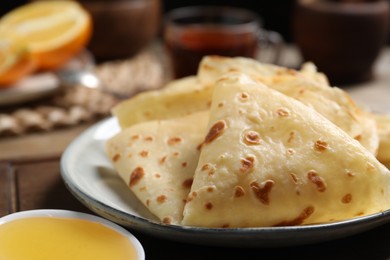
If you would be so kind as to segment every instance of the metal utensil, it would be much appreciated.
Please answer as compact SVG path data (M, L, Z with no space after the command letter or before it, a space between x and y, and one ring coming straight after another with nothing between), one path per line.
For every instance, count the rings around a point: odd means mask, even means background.
M61 85L65 87L79 86L86 87L92 89L97 89L102 92L109 94L119 99L123 99L127 98L127 96L109 89L108 87L103 84L97 75L93 72L89 70L84 70L80 69L78 70L68 69L64 69L56 72L56 76L57 76L59 80Z

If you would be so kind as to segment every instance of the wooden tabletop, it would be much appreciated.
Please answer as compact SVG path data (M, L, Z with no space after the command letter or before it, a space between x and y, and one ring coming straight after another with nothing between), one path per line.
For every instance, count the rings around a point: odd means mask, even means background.
M130 230L140 241L144 247L148 259L228 259L333 259L390 259L390 223L366 232L346 238L312 245L280 248L230 248L195 245L175 242L154 237ZM55 158L50 159L16 162L1 162L0 167L0 217L13 212L34 209L63 209L72 210L94 214L70 194L66 188L60 176L59 160Z
M4 138L0 140L0 217L14 212L35 209L63 209L74 210L94 214L69 193L60 176L59 160L62 153L69 143L90 125L86 124L47 133L39 133L27 135L22 137ZM311 245L279 248L231 248L196 245L176 242L164 239L160 239L152 236L130 230L140 241L144 247L147 259L275 259L390 259L390 223L371 230L345 238ZM388 49L378 62L375 81L347 88L351 95L360 102L381 112L390 112L390 102L386 101L390 98L390 50Z

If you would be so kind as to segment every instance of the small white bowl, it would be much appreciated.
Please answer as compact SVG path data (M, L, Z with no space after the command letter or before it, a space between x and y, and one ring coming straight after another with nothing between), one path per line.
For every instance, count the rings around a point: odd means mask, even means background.
M103 218L89 214L73 211L65 210L43 209L38 210L31 210L18 212L10 214L0 218L0 225L16 220L21 219L35 217L55 217L62 218L79 219L86 220L99 223L119 233L128 238L131 244L133 245L137 255L137 260L145 260L145 253L143 248L141 244L135 236L125 229L118 225Z

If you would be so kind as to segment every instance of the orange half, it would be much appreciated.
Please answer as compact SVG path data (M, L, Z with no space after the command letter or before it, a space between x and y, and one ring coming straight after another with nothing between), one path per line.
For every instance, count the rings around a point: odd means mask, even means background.
M92 31L92 21L89 13L83 9L81 5L74 1L36 1L14 9L0 19L0 38L10 38L22 46L26 46L27 50L37 59L38 63L39 69L46 70L56 69L60 67L86 46L90 38Z

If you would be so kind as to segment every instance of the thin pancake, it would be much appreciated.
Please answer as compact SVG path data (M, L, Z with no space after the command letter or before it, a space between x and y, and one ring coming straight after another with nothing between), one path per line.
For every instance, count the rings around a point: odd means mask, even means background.
M326 78L315 72L313 68L308 65L302 69L302 72L286 68L268 64L263 64L253 59L238 57L234 58L215 56L207 56L200 62L198 73L198 79L199 83L206 86L213 85L216 80L224 74L230 72L241 72L246 74L255 80L260 82L311 107L356 139L372 153L376 155L379 144L375 121L369 114L359 108L345 91L335 87L330 87L326 82Z
M358 142L313 109L260 83L255 82L243 74L225 75L215 86L210 114L209 131L204 141L191 190L184 211L183 225L211 227L236 227L279 226L318 223L341 220L382 211L390 208L390 172L369 152Z
M208 112L201 112L169 120L151 121L144 122L125 129L111 139L106 144L106 152L120 176L144 205L164 223L171 224L181 223L185 200L191 187L193 175L196 167L199 155L199 145L202 141L206 132Z
M122 129L144 121L166 119L187 115L199 111L209 109L212 90L211 88L205 88L198 83L196 76L190 76L185 78L175 80L166 85L163 89L151 91L143 92L130 99L125 100L116 105L112 110L112 114L119 119L118 121Z

